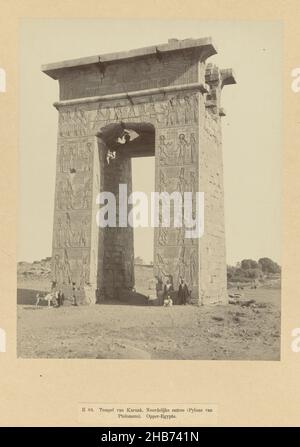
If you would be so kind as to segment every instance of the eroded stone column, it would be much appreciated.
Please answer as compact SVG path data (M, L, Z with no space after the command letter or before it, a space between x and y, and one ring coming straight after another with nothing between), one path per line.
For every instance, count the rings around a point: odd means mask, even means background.
M225 236L224 197L223 170L222 139L221 117L226 113L220 106L221 90L224 85L236 83L231 70L220 70L214 65L208 63L205 74L205 81L209 88L204 101L200 103L199 115L200 119L200 143L199 184L200 190L204 192L205 202L204 212L205 220L204 234L200 240L199 267L199 304L205 304L219 302L227 302L228 298L227 291L227 282Z
M112 192L116 199L116 227L108 228L104 228L103 251L99 251L99 259L103 259L103 279L102 284L107 298L119 298L122 291L131 290L134 286L134 251L133 228L130 226L119 226L119 218L120 210L119 205L123 206L125 210L129 208L125 201L132 191L132 178L131 159L125 154L118 153L115 159L108 164L105 164L104 173L103 191ZM126 185L127 193L126 197L120 198L119 193L119 185Z

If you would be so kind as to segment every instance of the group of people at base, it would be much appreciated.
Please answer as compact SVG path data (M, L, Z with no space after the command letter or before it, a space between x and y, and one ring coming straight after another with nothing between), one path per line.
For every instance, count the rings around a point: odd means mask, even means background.
M180 277L179 281L178 290L174 290L173 281L172 276L168 276L164 284L163 280L156 277L156 287L155 299L153 302L148 295L148 304L157 305L161 305L165 307L170 307L174 305L187 305L190 301L191 293L184 278ZM52 304L53 307L58 308L64 305L65 296L62 290L57 288L57 284L52 284L52 291L49 293L43 294L39 292L36 296L36 306L37 306L46 301L49 308ZM79 292L79 288L77 288L75 283L72 283L67 300L71 305L76 306L80 305ZM99 288L96 291L96 299L94 303L100 303Z
M175 294L173 284L171 278L168 278L164 286L163 291L163 306L166 307L170 307L174 305L172 304L185 305L189 302L190 296L190 292L184 278L180 278L180 280L177 295ZM176 302L174 303L175 295L176 297Z
M42 301L46 301L48 303L48 307L52 306L51 305L52 303L53 307L59 307L63 305L65 297L63 292L61 290L57 290L57 291L50 293L45 294L47 295L40 294L42 293L37 293L36 298L36 304L35 302L36 308Z
M47 303L48 307L52 306L58 308L64 305L65 297L64 292L60 289L56 289L55 285L52 285L52 291L49 293L43 294L39 292L36 296L36 304L35 302L36 307L42 303L44 301L48 302ZM73 306L78 306L77 293L76 286L73 282L72 287L72 293L71 302Z

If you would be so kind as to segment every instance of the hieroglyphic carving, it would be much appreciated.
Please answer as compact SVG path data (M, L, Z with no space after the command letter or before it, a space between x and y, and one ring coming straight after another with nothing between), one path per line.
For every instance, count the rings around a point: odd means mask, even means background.
M180 278L186 278L186 274L188 266L188 264L185 259L185 246L181 246L180 249L179 257L177 267L177 284L179 284L180 280Z
M191 170L190 170L189 174L188 187L188 191L192 193L193 200L195 197L195 195L198 190L197 186L197 182L196 175L195 171Z
M125 164L118 164L118 153L106 162L105 157L110 149L107 145L102 161L100 156L100 182L97 178L98 159L95 153L90 159L87 145L87 136L92 139L106 124L132 122L149 123L155 127L156 186L154 191L164 191L196 192L200 185L206 195L205 213L209 230L201 241L185 238L185 228L160 228L155 230L155 252L154 267L158 269L161 275L183 276L193 289L193 299L200 302L199 292L203 289L211 301L221 292L205 284L206 270L213 269L212 275L219 271L219 259L221 259L221 269L226 267L222 246L224 237L220 232L224 230L222 224L223 191L222 180L212 176L217 169L222 176L222 166L219 147L221 140L220 118L219 111L219 83L224 81L213 67L205 67L206 48L200 61L200 52L193 47L174 52L172 42L169 51L129 58L111 63L95 63L75 70L64 67L59 73L60 91L59 147L56 188L55 225L53 258L57 253L56 271L64 272L66 282L70 281L68 269L72 268L73 280L84 289L88 280L88 266L99 263L101 271L98 287L103 289L103 271L111 272L105 284L113 290L127 285L132 279L129 259L133 250L131 233L122 233L119 227L109 236L110 229L103 230L99 239L101 243L96 245L92 221L95 208L94 196L97 190L114 190L115 183L127 182L132 177ZM199 265L200 245L208 244L214 252L205 257L201 273L201 289L198 285ZM203 96L204 88L194 90L193 84L206 81L211 90ZM111 256L109 266L103 264L108 252ZM88 102L84 97L101 97L97 105L94 98ZM221 274L219 284L227 287ZM94 261L92 251L97 246L97 253ZM119 260L120 251L126 255L123 260ZM211 240L217 237L222 241L215 242ZM110 177L105 188L105 177ZM133 90L140 93L129 96ZM76 101L66 103L70 98ZM166 90L159 88L168 86ZM93 162L97 169L93 169Z
M82 247L86 247L88 244L88 221L85 217L81 222L81 226L79 234L78 242L78 246Z
M118 103L113 107L113 113L112 120L115 121L123 121L121 120L125 118L124 112L125 110L125 107L122 107L122 105Z
M63 173L76 172L81 172L90 171L92 166L93 150L92 143L86 140L80 141L63 141L59 148L59 172Z
M160 129L157 136L158 148L158 156L156 160L157 178L157 187L159 192L166 191L169 193L175 192L179 192L182 196L184 204L184 192L191 192L193 199L192 203L193 207L195 194L198 190L198 180L196 163L198 158L198 153L197 130L195 126L196 117L193 113L193 100L190 97L186 98L175 98L172 105L176 105L179 114L174 114L169 117L170 122L177 122L177 125L169 125ZM174 287L177 288L179 283L180 277L184 277L187 282L189 287L195 287L195 294L197 287L198 273L195 268L197 268L196 259L198 251L198 241L193 239L186 238L186 227L183 220L182 225L178 228L166 228L162 227L160 222L158 231L156 233L156 257L155 262L157 271L159 276L173 275L174 281ZM194 220L195 218L195 213L191 213ZM182 210L184 215L184 207Z
M187 190L187 182L185 178L185 169L186 168L182 167L179 172L177 185L176 190L177 191L183 196L184 192L188 191Z
M170 156L169 151L172 146L172 142L170 141L166 141L166 138L164 134L160 135L159 140L158 150L159 154L160 162L162 165L169 164L169 160Z
M169 128L176 127L180 125L195 125L198 121L198 106L197 93L185 94L187 95L180 94L173 96L167 95L165 99L155 100L152 97L145 102L141 102L135 103L134 99L130 98L118 101L113 104L99 104L97 108L93 113L93 118L91 118L91 127L94 131L109 123L125 121L144 121L153 123L154 125L165 126ZM70 120L70 114L67 117L63 116L64 123L66 119Z
M157 253L156 256L156 264L157 276L160 278L167 276L167 267L165 261L162 257L160 253Z
M95 114L92 126L93 130L97 130L107 123L118 122L129 120L135 121L140 120L142 115L140 107L140 104L134 104L126 99L125 105L119 102L112 106L103 105L103 106L99 105Z
M183 96L181 95L173 96L169 98L161 104L159 114L163 113L163 118L160 118L159 122L164 124L169 128L174 126L183 125L190 125L198 123L198 103L197 94L193 93L192 94Z
M88 220L85 216L81 219L76 218L76 221L73 220L70 213L66 212L64 216L60 214L57 218L57 222L55 226L54 237L54 248L66 248L87 247L89 244L89 224Z
M197 284L198 266L197 258L197 254L196 250L192 250L189 257L189 273L190 285L194 285Z
M189 141L185 133L180 133L178 137L177 148L177 162L182 165L193 164L196 160L197 155L196 150L196 144L197 144L194 132L190 132Z
M85 181L83 186L80 191L80 199L82 199L82 208L85 209L89 208L91 206L92 194L92 183L91 178L88 177Z
M160 168L159 177L159 191L160 193L167 190L168 182L165 172L161 169Z
M72 281L71 268L69 260L68 253L66 249L64 249L62 254L55 254L54 259L52 270L52 278L56 283L60 285L63 284L71 284Z
M158 241L159 245L163 246L167 244L168 242L168 229L164 227L160 227L159 230L159 234Z
M182 109L184 116L184 124L198 123L198 101L196 93L191 95L185 95L184 98Z
M160 107L158 110L156 103L154 101L147 103L145 109L145 113L146 117L149 117L149 120L152 122L161 123L162 121L162 115L164 114L164 110Z
M178 138L177 149L177 161L179 165L183 165L185 162L186 158L186 154L189 143L187 142L186 137L184 133L180 133Z
M84 136L89 133L89 123L87 113L84 109L73 108L75 109L71 109L65 110L60 111L59 120L59 133L60 137L69 137Z
M185 243L185 226L183 225L177 229L177 235L176 242L178 246L183 246Z
M55 235L55 239L54 246L58 248L62 248L64 244L64 232L63 225L61 219L62 218L58 218L57 229L56 227Z
M166 110L166 125L169 126L175 125L179 123L179 112L177 103L176 98L170 98L166 105L165 112Z
M64 280L63 263L61 258L57 253L54 258L54 261L52 269L52 273L53 281L58 282L56 283L60 284L64 282Z
M57 208L67 214L59 214L60 221L57 219L55 244L56 248L73 249L86 249L89 245L89 218L77 218L73 222L73 213L77 210L90 209L92 197L92 183L90 174L93 162L93 145L78 128L79 118L82 123L87 116L92 117L92 126L94 131L105 123L127 120L151 122L160 129L157 136L158 140L157 149L157 173L159 181L159 191L178 191L182 194L186 191L196 191L197 185L196 173L189 168L197 159L197 150L196 131L194 125L197 121L197 116L193 110L195 98L190 95L186 96L178 95L158 100L135 104L127 100L104 106L98 106L94 111L81 114L73 111L64 115L63 120L67 122L64 135L68 138L62 138L60 142L59 163L58 170L60 174L57 190ZM185 226L174 230L174 237L168 228L160 227L157 233L157 246L162 248L156 255L155 265L160 276L173 275L189 277L195 274L184 251L179 257L179 264L173 265L170 247L183 247L187 244L190 248L193 241L185 241ZM133 273L131 263L126 261L117 264L121 270L119 278L115 277L114 282L122 283L126 287L133 282ZM87 282L89 266L87 258L83 257L80 261L76 261L76 282L82 288ZM118 262L118 258L114 258L114 263ZM119 233L115 236L119 239Z
M198 135L196 126L197 114L194 115L193 106L194 98L189 96L175 99L173 103L178 108L178 114L171 116L170 121L177 121L177 125L169 125L165 127L160 127L157 137L159 151L156 161L158 191L166 190L170 194L175 191L182 194L183 204L185 200L184 192L192 192L192 217L195 222L195 212L194 208L196 193L198 189L198 166L196 165L198 158ZM185 278L189 288L193 288L193 296L197 297L198 275L197 265L198 247L198 239L186 238L186 228L184 220L179 228L165 228L160 225L156 235L156 250L159 254L155 260L156 270L160 276L172 275L174 279L174 287L177 288L181 277Z
M64 226L64 245L67 247L72 247L74 244L74 232L72 228L71 222L71 218L69 213L67 211Z
M160 134L158 138L157 147L159 162L159 166L182 166L193 165L197 160L197 141L194 132L188 127L174 131L169 130L171 129L166 129L162 132Z
M190 137L189 143L190 151L190 163L193 164L197 161L197 144L196 137L194 132L191 132Z
M91 206L92 184L91 180L88 176L85 180L84 178L84 183L73 184L68 177L59 182L57 194L57 198L56 205L58 210L86 209Z
M82 289L89 281L89 258L88 254L84 256L83 257L81 261L80 260L79 273L79 285Z

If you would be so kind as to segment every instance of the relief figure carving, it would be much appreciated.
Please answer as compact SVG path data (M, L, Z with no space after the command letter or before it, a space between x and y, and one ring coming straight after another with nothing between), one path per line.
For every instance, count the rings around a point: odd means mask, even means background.
M190 284L192 285L196 284L197 274L197 254L195 250L194 249L190 255L190 264L189 268L190 278Z
M194 171L190 171L189 189L190 192L192 192L192 197L194 198L197 191L197 187L196 174Z
M193 114L193 107L190 101L190 100L189 96L185 96L184 99L183 111L184 113L184 122L185 124L189 124L192 122L193 122L194 117Z
M157 253L157 263L158 277L160 277L160 278L167 275L165 269L165 263L160 253Z
M177 233L177 245L183 246L185 242L185 228L183 224L182 226L178 228Z
M190 136L189 144L190 150L190 162L192 163L196 162L197 147L197 143L196 138L194 133L192 132Z
M56 254L54 258L53 271L53 279L57 284L61 284L66 283L66 279L69 284L72 282L71 275L71 269L68 257L67 251L65 248L64 251L62 258L59 254Z
M82 136L87 135L88 131L88 118L85 110L81 109L76 109L72 111L67 109L65 112L60 112L59 123L60 132L59 133L61 137Z
M62 248L64 243L64 231L62 222L60 218L58 218L58 221L56 230L55 235L56 237L55 242L55 246L58 248Z
M126 117L124 116L123 115L123 109L121 105L119 103L115 105L113 109L113 120L117 121L121 120Z
M58 254L56 254L54 258L53 271L53 281L54 281L59 284L62 284L63 282L63 264Z
M79 234L79 238L78 242L79 246L84 247L86 247L88 242L88 221L86 218L82 220Z
M161 168L159 176L159 191L160 193L164 191L166 191L168 185L168 181L167 180L166 175Z
M81 264L81 268L80 277L79 281L80 287L84 287L89 281L89 259L88 255L87 255L83 257Z
M67 178L67 180L63 188L64 204L67 210L68 209L73 209L74 192L73 189L71 182L69 178Z
M172 146L172 142L167 142L165 137L164 135L160 135L159 140L159 145L158 149L160 162L162 164L168 164L169 158L169 150Z
M63 267L63 269L64 278L67 278L69 285L72 281L71 277L72 277L71 273L71 269L69 260L68 256L67 251L68 250L64 249Z
M189 144L184 133L180 133L178 138L177 153L177 158L178 164L184 164L186 160L186 154Z
M180 253L178 261L177 276L177 281L178 285L180 281L180 278L185 278L186 274L187 264L185 261L185 248L183 245L180 250Z
M168 240L168 232L167 228L164 227L160 227L159 230L159 234L158 241L159 245L163 246L167 244Z
M166 124L169 125L174 125L179 123L178 114L178 109L176 103L176 99L171 97L167 104L166 109L166 115L167 113L166 120Z
M180 168L180 170L177 185L177 190L183 197L184 192L186 191L187 183L186 179L185 178L185 170L184 168Z
M72 247L73 243L73 239L74 235L73 230L72 232L71 219L69 214L67 211L66 216L66 218L64 228L64 239L65 247Z
M91 203L91 198L92 194L91 187L91 179L87 179L85 183L84 184L82 191L82 208L85 209L90 207Z

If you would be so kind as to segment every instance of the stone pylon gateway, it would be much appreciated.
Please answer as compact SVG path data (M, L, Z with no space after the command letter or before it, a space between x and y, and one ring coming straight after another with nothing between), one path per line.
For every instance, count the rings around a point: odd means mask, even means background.
M110 298L134 286L134 266L133 231L132 227L98 228L96 221L97 206L96 199L99 191L111 191L117 195L119 183L127 184L129 194L131 190L131 157L155 156L155 191L202 191L205 197L205 234L199 239L186 239L181 228L154 228L154 273L161 278L171 274L176 288L180 276L184 277L192 292L192 302L202 304L227 301L224 219L224 200L221 131L221 117L225 114L220 104L221 91L224 85L236 83L231 69L220 69L205 61L217 51L210 38L184 40L170 39L166 44L128 51L54 63L43 66L42 71L59 82L60 100L54 104L58 111L58 138L52 267L53 280L59 288L76 284L87 301L93 302L95 294L101 292ZM119 141L125 130L136 134L136 138Z

